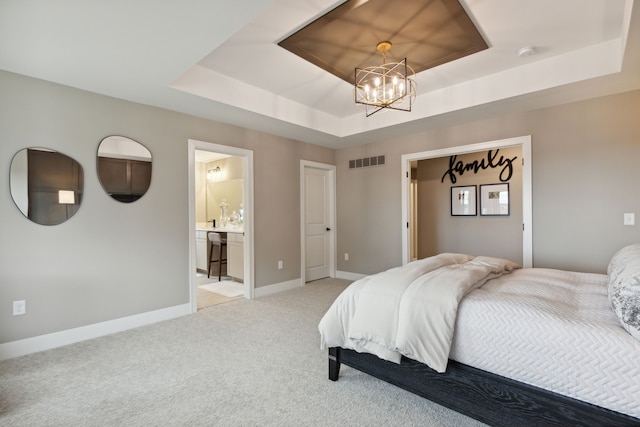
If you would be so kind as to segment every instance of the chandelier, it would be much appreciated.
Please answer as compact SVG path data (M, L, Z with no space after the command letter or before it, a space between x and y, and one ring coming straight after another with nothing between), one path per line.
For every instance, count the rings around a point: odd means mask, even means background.
M391 48L392 44L388 41L383 41L377 44L376 48L382 55L382 65L355 69L354 97L356 105L363 106L367 117L383 109L391 109L405 111L410 111L416 96L415 72L406 63L406 58L399 62L386 62L386 54Z

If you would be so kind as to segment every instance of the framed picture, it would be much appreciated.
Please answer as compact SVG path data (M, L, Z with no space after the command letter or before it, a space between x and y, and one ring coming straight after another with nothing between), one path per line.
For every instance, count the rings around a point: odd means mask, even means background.
M480 214L484 216L507 216L510 214L509 209L509 183L502 183L500 184L496 184L480 185Z
M473 216L477 215L476 205L477 207L476 198L476 185L470 186L455 186L451 187L451 216Z

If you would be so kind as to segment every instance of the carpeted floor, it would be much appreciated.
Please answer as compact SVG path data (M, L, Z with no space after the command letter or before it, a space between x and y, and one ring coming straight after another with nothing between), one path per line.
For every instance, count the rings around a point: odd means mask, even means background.
M327 379L327 355L319 347L318 322L331 303L348 283L334 278L310 283L305 287L253 300L242 299L204 309L188 316L64 347L0 362L0 426L336 426L476 426L480 423L347 367L342 368L340 381L332 382Z

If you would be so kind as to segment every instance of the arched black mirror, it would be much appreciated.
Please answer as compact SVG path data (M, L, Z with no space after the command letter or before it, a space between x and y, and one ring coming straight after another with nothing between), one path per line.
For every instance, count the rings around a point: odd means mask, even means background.
M77 161L61 153L43 148L26 148L15 154L12 160L10 170L10 188L12 197L16 205L23 214L33 222L43 225L56 225L64 222L75 214L79 210L83 193L83 169Z
M104 190L113 198L121 202L128 203L136 201L146 193L150 185L152 172L152 157L150 151L140 143L129 138L120 136L110 136L103 139L98 148L97 170L99 179Z

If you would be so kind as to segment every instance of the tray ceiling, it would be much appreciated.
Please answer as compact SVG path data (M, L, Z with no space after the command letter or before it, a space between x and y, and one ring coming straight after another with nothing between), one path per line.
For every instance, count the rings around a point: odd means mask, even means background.
M489 48L487 44L473 22L457 0L403 0L400 8L397 3L386 0L349 0L314 21L278 43L282 47L353 85L355 68L363 68L381 63L381 56L375 47L380 41L390 41L393 46L387 54L388 60L396 62L406 58L408 64L417 73Z
M78 2L74 0L0 1L0 69L114 97L154 106L321 145L340 147L361 144L510 112L522 111L640 88L640 2L632 0L461 0L452 6L462 7L489 47L434 67L418 56L419 46L403 54L403 42L386 24L404 19L408 29L418 16L395 17L414 0L383 1L382 11L366 19L358 36L331 29L339 38L337 46L350 43L361 52L363 65L376 65L381 59L374 46L384 38L394 43L389 59L406 57L411 67L430 67L416 75L417 97L411 113L391 111L368 119L353 103L353 85L277 44L346 2L339 0L247 0L232 2L204 2L200 0L164 2L150 14L147 3L116 0L105 2ZM445 41L446 25L424 30L415 40L443 51L465 51L455 38ZM339 63L348 54L337 48L326 61ZM535 55L521 57L516 53L524 46L535 46ZM424 8L446 8L447 3L423 0ZM352 2L365 10L376 0ZM359 64L344 66L349 76ZM371 40L359 40L370 32Z

